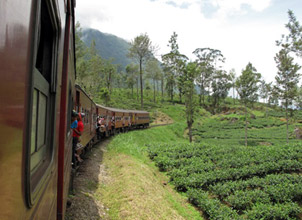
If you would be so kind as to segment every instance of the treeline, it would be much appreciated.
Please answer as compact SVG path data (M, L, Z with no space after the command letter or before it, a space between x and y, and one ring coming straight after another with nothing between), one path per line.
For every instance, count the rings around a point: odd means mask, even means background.
M177 34L173 32L168 45L171 49L169 53L162 56L163 65L166 73L167 86L167 90L173 102L173 95L176 87L178 91L180 102L183 95L185 98L187 121L189 131L190 141L192 141L192 135L191 128L193 123L194 113L197 107L194 98L194 85L198 85L199 89L199 105L206 108L210 106L213 113L218 109L220 104L227 96L230 89L236 90L242 104L245 108L245 143L247 146L247 106L256 102L260 98L266 100L268 104L277 105L281 104L284 108L286 112L287 130L287 143L288 141L288 110L290 106L296 105L297 108L301 108L301 97L302 87L299 87L300 74L298 72L301 67L294 60L294 56L302 58L302 27L297 20L292 11L288 11L289 21L286 26L289 31L289 35L283 35L281 40L276 41L276 45L281 49L274 57L278 70L274 82L267 83L252 63L248 63L237 78L234 70L227 71L222 69L222 64L226 60L220 50L209 48L197 48L193 53L196 57L195 61L189 61L187 57L179 52L179 48L177 42ZM209 106L205 106L205 96L207 96L209 101Z
M147 34L142 34L136 37L131 41L128 55L134 62L128 65L125 70L121 70L117 65L112 64L112 60L104 60L96 53L94 40L88 49L81 40L81 30L79 24L76 25L77 81L93 98L101 99L107 105L113 88L125 88L130 89L133 101L140 101L140 107L144 109L144 91L153 90L153 102L167 99L172 103L177 102L186 104L186 113L190 139L192 141L192 127L194 120L194 113L200 107L206 108L214 114L220 110L221 103L225 100L231 89L235 103L235 90L241 104L246 108L261 98L269 105L276 106L282 105L286 112L286 119L288 125L288 107L302 109L302 88L299 84L300 76L298 72L301 67L295 62L295 58L302 58L302 28L292 11L288 11L289 21L286 26L290 33L281 37L275 44L281 49L274 57L278 70L274 82L265 82L261 74L252 63L248 63L237 77L234 69L227 71L222 68L225 58L220 50L211 48L198 48L192 52L197 57L193 61L180 52L177 40L178 35L174 32L168 42L169 53L161 55L161 64L154 56L156 49ZM247 119L246 121L246 145L247 143Z

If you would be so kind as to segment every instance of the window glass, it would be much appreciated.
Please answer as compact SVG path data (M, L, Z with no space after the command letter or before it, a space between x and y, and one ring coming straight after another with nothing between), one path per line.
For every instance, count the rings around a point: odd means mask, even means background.
M40 165L43 161L44 157L45 159L46 151L47 147L43 147L40 149L31 156L31 162L30 169L33 175L34 173L39 167L38 165Z
M37 106L38 92L35 88L34 90L33 95L33 102L32 115L32 119L31 136L31 154L33 154L36 150L36 130L37 114Z
M38 130L37 143L37 147L38 149L45 145L46 126L46 122L47 104L47 98L43 93L39 93L39 107L38 124Z

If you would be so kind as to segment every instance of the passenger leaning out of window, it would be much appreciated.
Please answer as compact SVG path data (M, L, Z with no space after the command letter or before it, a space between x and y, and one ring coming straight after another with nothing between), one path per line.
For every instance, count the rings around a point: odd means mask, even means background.
M81 158L76 153L76 149L77 145L80 141L80 138L84 129L84 126L82 120L82 116L85 116L80 113L78 113L77 118L78 123L77 128L73 129L73 154L72 161L75 166L76 159L77 157L80 162L81 160Z

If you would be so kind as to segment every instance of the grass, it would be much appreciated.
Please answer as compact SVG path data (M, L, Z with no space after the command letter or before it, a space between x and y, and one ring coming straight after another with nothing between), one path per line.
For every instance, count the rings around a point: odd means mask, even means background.
M186 126L185 119L184 106L177 104L173 105L166 102L161 102L158 98L156 103L153 103L151 97L144 99L145 110L156 112L158 110L168 115L173 119L174 124L166 126L134 131L114 137L108 146L107 151L104 155L104 164L108 167L108 171L112 180L109 184L100 184L97 189L98 195L98 199L105 203L106 207L110 207L109 215L111 219L202 219L200 212L188 204L186 196L175 192L166 175L160 172L153 162L148 157L146 144L159 145L163 143L168 144L183 143L187 145L188 141L184 139ZM221 114L213 115L201 107L197 113L194 125L194 133L196 142L206 143L220 147L244 145L244 108L238 104L233 104L232 100L226 100L225 106L221 106ZM282 120L283 112L276 111L263 105L258 103L253 107L248 108L248 118L249 122L248 141L248 146L267 145L276 145L285 143L285 129L284 120ZM129 94L124 94L117 90L115 95L120 98L124 102L110 102L113 107L140 109L139 103L134 99L129 98ZM290 125L290 143L300 142L293 135L294 124ZM204 200L203 205L207 205L207 196L205 193ZM214 211L216 204L214 201L211 205ZM266 107L269 113L265 114Z
M188 203L186 197L176 192L170 184L168 178L165 174L161 173L147 155L147 149L145 145L150 143L154 144L174 142L187 142L183 137L185 126L182 115L184 108L177 105L170 105L160 110L168 114L176 122L171 125L134 131L114 137L108 146L104 156L103 162L108 169L109 175L112 180L109 184L103 184L98 186L97 193L97 199L105 203L105 207L110 207L109 216L112 219L202 219L199 212L192 205Z

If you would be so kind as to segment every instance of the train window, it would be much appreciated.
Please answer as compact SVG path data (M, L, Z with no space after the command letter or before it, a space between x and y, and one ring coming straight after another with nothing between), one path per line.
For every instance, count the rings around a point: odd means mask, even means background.
M58 35L58 28L55 24L54 15L51 14L46 1L37 1L37 9L35 29L32 78L32 87L30 100L30 116L28 146L28 154L26 174L26 192L28 205L31 207L37 198L46 180L49 166L52 160L53 144L53 135L55 120L55 98L56 76L55 72L56 60L55 58Z

